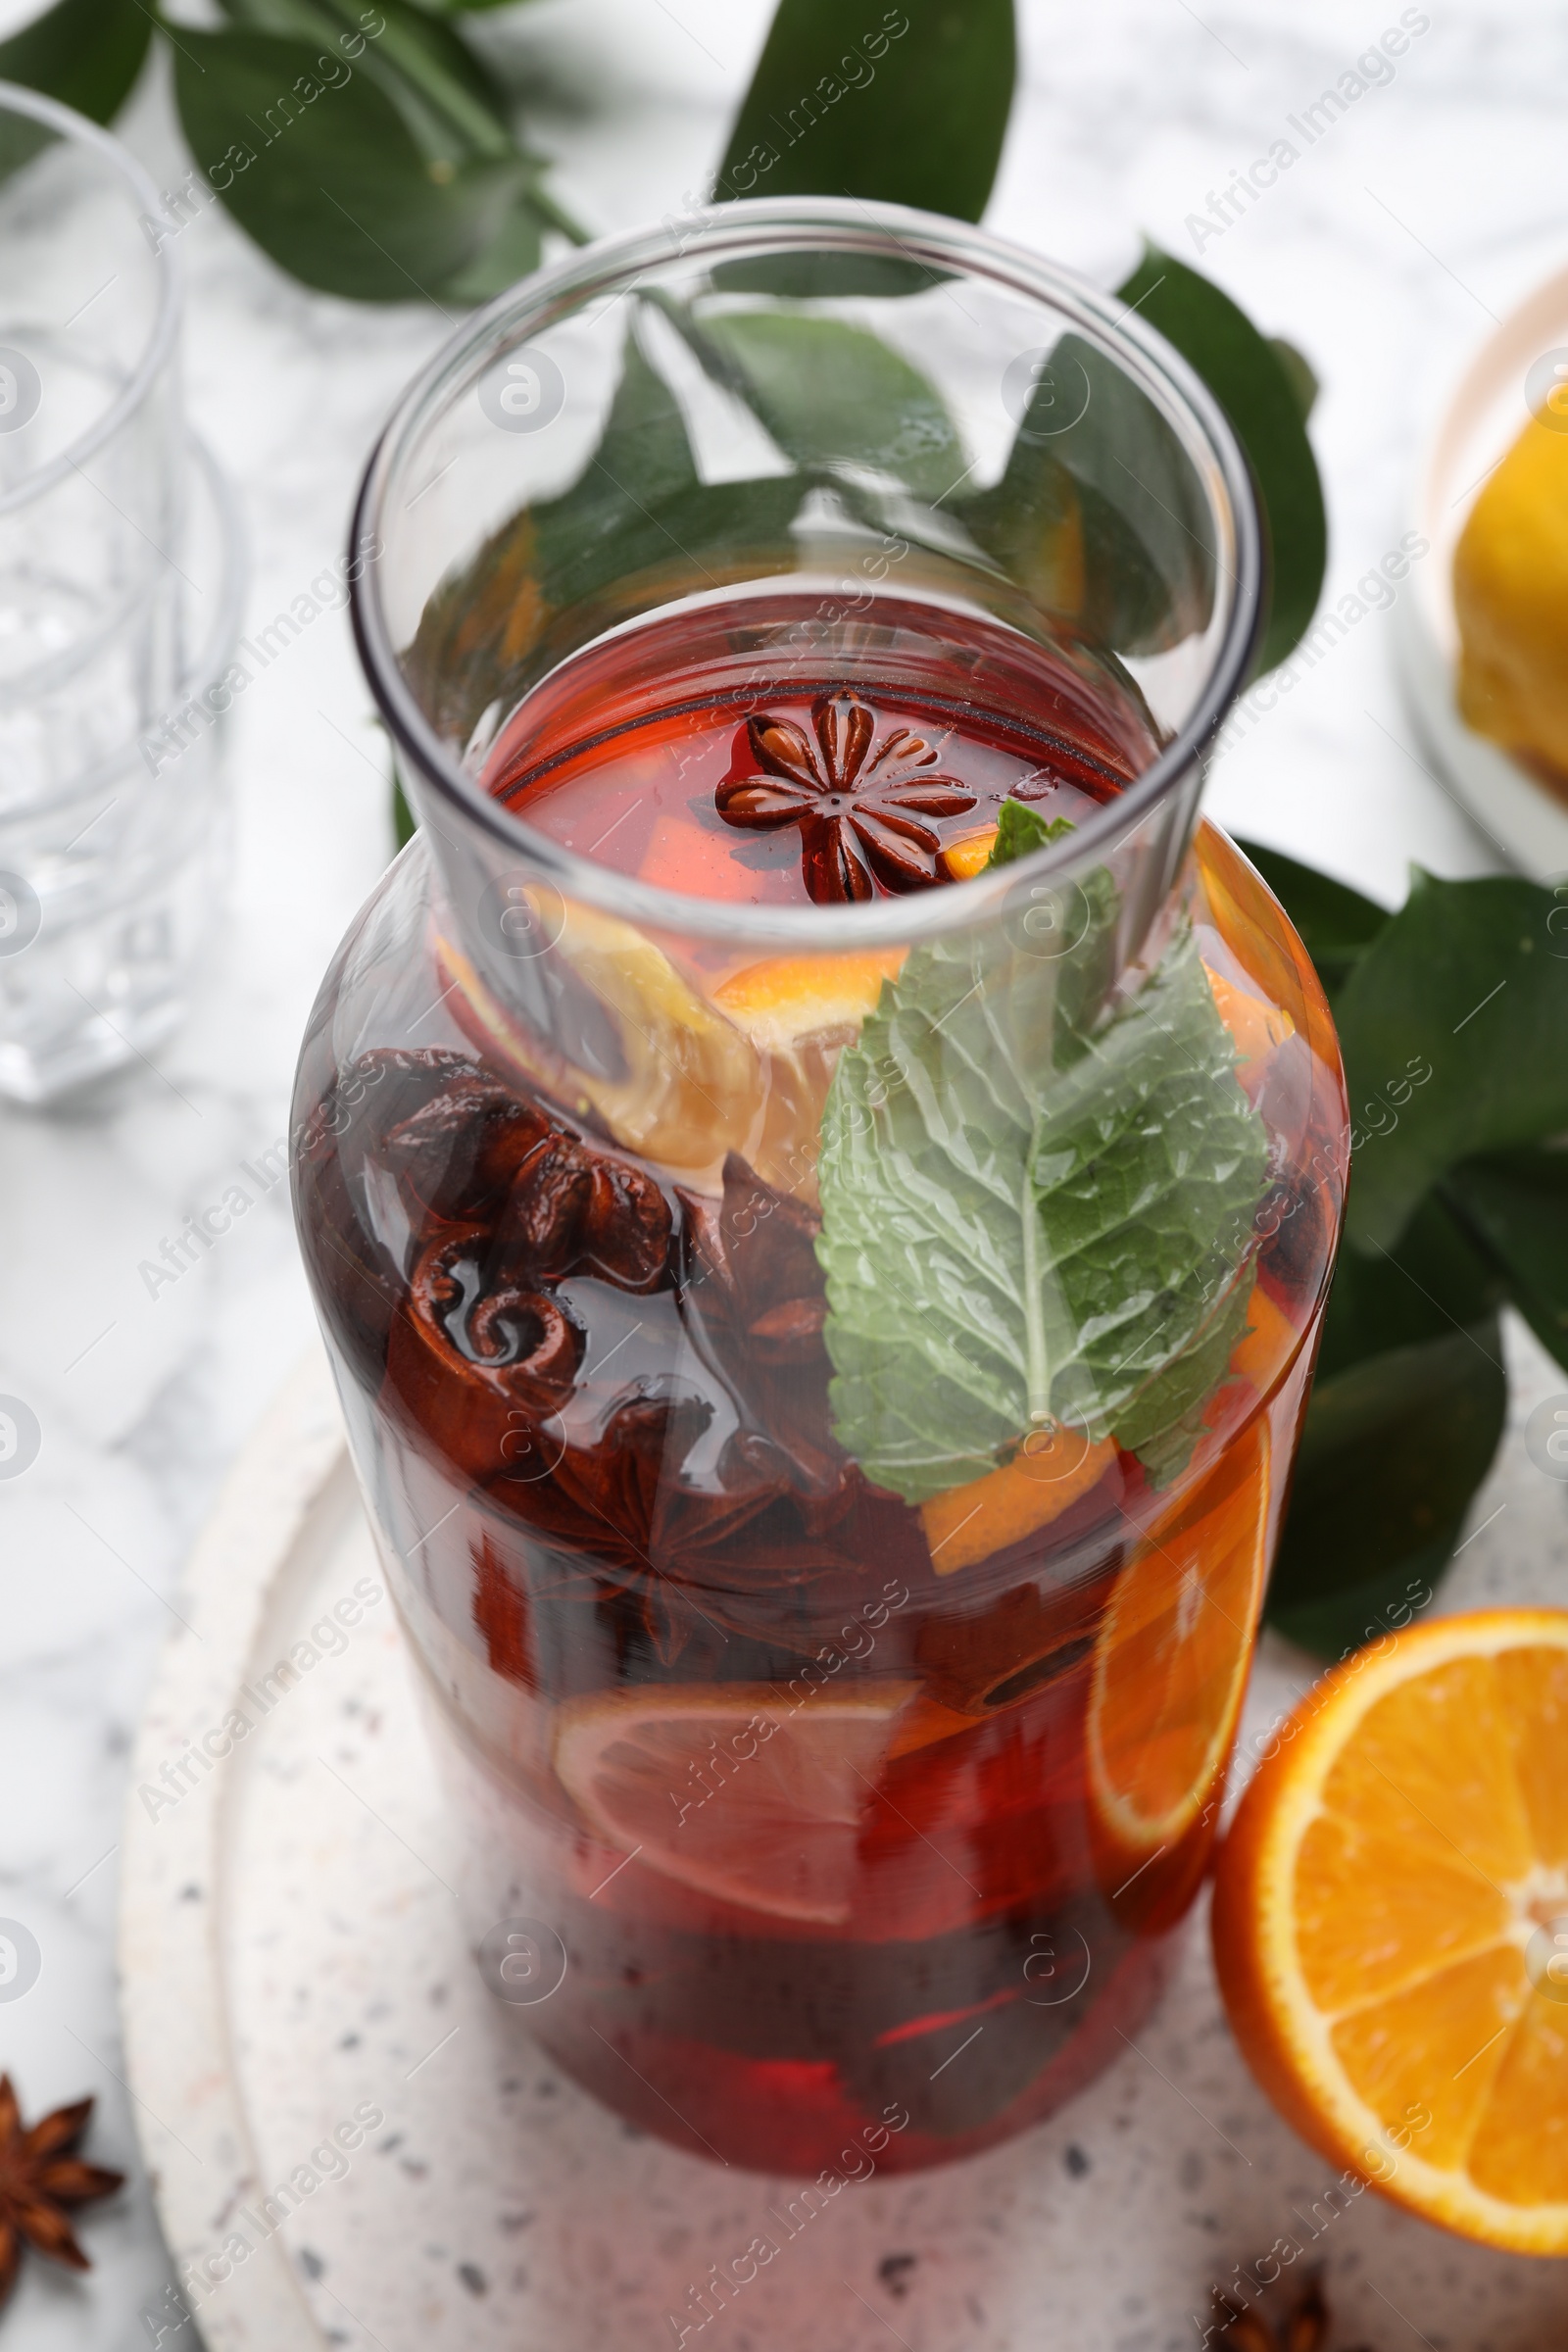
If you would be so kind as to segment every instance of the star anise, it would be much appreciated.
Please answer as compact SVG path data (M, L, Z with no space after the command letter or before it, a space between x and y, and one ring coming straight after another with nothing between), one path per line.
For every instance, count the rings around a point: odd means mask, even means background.
M67 2209L110 2195L122 2184L122 2174L83 2162L72 2153L88 2125L94 2103L92 2097L56 2110L28 2129L24 2127L10 2076L0 2075L0 2305L7 2299L19 2273L24 2243L77 2271L91 2266L73 2234Z
M939 755L925 739L905 726L894 727L873 750L876 716L870 707L849 690L818 698L810 712L815 741L788 718L760 713L747 720L750 749L759 770L732 777L716 788L717 811L732 825L767 832L797 823L802 832L804 880L813 902L866 901L875 895L873 878L892 894L928 887L939 880L940 836L920 818L963 814L975 807L978 796L954 777L930 772Z
M1330 2333L1330 2318L1318 2271L1309 2272L1275 2326L1254 2305L1242 2306L1228 2290L1216 2286L1213 2291L1215 2317L1209 2339L1218 2352L1322 2352Z

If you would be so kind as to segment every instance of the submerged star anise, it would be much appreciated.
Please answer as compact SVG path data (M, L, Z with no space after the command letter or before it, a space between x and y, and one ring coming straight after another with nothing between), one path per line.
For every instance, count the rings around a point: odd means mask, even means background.
M88 2126L94 2102L91 2097L56 2110L28 2129L24 2127L10 2076L0 2075L0 2304L4 2303L16 2281L24 2243L69 2267L85 2271L91 2265L74 2235L66 2210L111 2194L122 2184L122 2174L88 2164L71 2153Z
M867 901L875 895L872 876L888 892L904 893L937 883L941 837L919 818L963 814L975 807L978 796L955 778L930 772L939 755L925 739L905 726L896 727L872 750L877 716L853 691L819 697L810 713L815 741L790 719L766 714L752 716L746 726L757 770L720 784L714 797L719 814L738 827L767 831L798 823L802 832L804 880L813 902Z

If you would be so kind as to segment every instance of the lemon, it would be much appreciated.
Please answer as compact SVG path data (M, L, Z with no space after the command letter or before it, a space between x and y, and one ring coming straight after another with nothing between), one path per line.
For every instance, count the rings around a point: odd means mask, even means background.
M1533 418L1480 492L1461 536L1454 559L1453 593L1461 643L1458 689L1459 712L1469 726L1568 786L1568 417L1559 422Z

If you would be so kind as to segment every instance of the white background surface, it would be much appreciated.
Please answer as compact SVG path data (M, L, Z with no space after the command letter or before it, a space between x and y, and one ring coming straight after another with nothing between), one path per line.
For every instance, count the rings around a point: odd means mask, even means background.
M43 1948L43 1975L23 2002L0 2006L0 2051L31 2112L93 2089L101 2097L92 2153L127 2165L134 2147L117 2035L111 1945L126 1750L191 1539L245 1433L309 1338L313 1323L279 1185L156 1301L136 1266L283 1133L294 1052L322 967L390 850L382 750L340 614L318 620L236 707L239 870L193 1021L180 1036L91 1102L54 1117L0 1113L0 1388L29 1400L45 1433L39 1461L0 1494L0 1913L25 1921ZM1312 428L1329 494L1333 598L1397 541L1415 443L1471 344L1568 249L1561 150L1568 110L1568 26L1544 6L1432 0L1432 30L1244 219L1206 244L1200 261L1263 324L1299 344L1325 386ZM1112 0L1100 10L1024 0L1023 78L989 224L1107 280L1125 271L1142 231L1195 259L1183 221L1399 17L1393 0L1304 11L1250 0ZM371 310L311 296L278 275L215 207L184 231L189 408L238 484L254 539L253 624L270 617L339 553L363 458L404 380L449 328L430 309ZM542 102L530 124L572 210L606 229L659 216L704 185L760 43L766 0L537 0L490 28L532 58ZM1386 615L1372 614L1221 761L1208 806L1227 823L1311 858L1392 902L1412 857L1448 875L1487 870L1492 854L1414 760L1392 684ZM167 2276L144 2189L84 2221L96 2271L80 2284L33 2260L3 2325L15 2352L125 2352L150 2340L137 2316ZM166 185L185 167L156 73L128 117L127 135Z

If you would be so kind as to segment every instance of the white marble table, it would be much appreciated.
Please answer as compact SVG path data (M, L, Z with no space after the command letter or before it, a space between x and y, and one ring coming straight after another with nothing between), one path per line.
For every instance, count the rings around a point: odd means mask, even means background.
M45 1433L38 1462L0 1494L0 1914L24 1920L42 1948L42 1974L24 2000L0 2005L0 2052L32 2111L93 2088L101 2099L92 2152L134 2168L133 2133L118 2043L111 1946L125 1758L158 1643L179 1608L181 1564L228 1460L309 1338L312 1319L279 1184L174 1286L148 1298L137 1264L281 1136L296 1043L328 954L390 851L383 754L341 615L320 620L237 707L239 859L234 891L192 1023L155 1057L68 1114L0 1115L0 1388L29 1400ZM1336 597L1396 542L1415 437L1478 333L1564 256L1560 164L1568 45L1545 0L1441 0L1389 85L1371 90L1245 216L1205 241L1201 261L1267 327L1298 342L1324 381L1313 432L1328 483ZM1099 12L1024 0L1024 83L990 221L1105 278L1131 262L1139 230L1192 255L1188 220L1400 15L1329 4L1306 15L1257 0L1121 0ZM428 309L370 310L309 296L274 272L215 207L185 230L190 409L239 485L254 538L253 618L277 611L339 551L363 456L402 382L448 329ZM573 210L608 229L665 212L702 185L763 33L767 0L536 0L491 25L534 61L543 103L533 125ZM1412 758L1390 672L1386 615L1372 614L1223 759L1209 803L1217 814L1394 899L1412 857L1448 875L1488 870L1490 850ZM32 2261L4 2324L16 2352L128 2352L168 2276L148 2198L138 2181L83 2225L97 2268L81 2283ZM166 184L184 167L156 74L129 116L128 137ZM1138 2344L1187 2341L1186 2315L1172 2314ZM1501 1539L1491 1530L1466 1558L1473 1572ZM1106 2311L1106 2352L1126 2328Z

